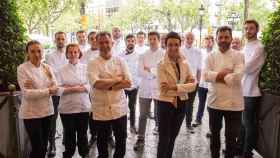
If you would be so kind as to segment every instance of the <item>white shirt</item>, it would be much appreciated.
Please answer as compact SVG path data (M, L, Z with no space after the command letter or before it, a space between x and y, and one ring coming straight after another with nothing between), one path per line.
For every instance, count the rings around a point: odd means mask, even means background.
M203 74L205 78L205 81L209 82L208 86L208 106L211 108L220 110L231 111L242 111L244 108L244 103L242 94L241 83L241 79L243 74L244 68L244 59L243 55L239 52L230 49L226 53L222 53L219 51L212 53L207 57L206 66ZM233 70L233 73L226 75L224 79L226 84L222 83L216 82L216 78L219 72L226 68Z
M118 40L115 40L112 48L112 54L115 56L119 56L126 48L125 42L121 39L123 38L119 38Z
M160 48L159 48L154 52L153 53L150 49L145 52L145 53L140 55L139 58L139 64L138 68L140 79L141 79L139 87L139 97L144 98L151 98L153 99L158 98L159 94L157 80L157 67L159 63L164 56L164 50ZM151 72L144 70L144 67L146 67L150 68Z
M86 64L90 63L88 62L93 59L99 55L99 50L92 50L91 48L87 50L83 55L80 60L80 63L88 65Z
M124 91L123 89L115 91L116 90L102 90L93 88L91 92L92 107L93 117L94 120L112 120L117 119L127 114L127 102ZM115 77L120 75L124 75L126 79L131 79L128 69L124 61L119 57L113 56L108 60L103 59L103 58L99 56L94 59L88 64L88 77L91 85L93 86L97 80Z
M79 44L79 47L83 55L86 53L86 52L90 47L87 43L85 44Z
M139 54L137 51L134 51L134 52L130 54L126 54L126 51L125 51L120 55L121 59L122 57L126 63L128 67L128 69L132 77L132 86L130 88L126 88L126 90L132 90L139 87L140 78L139 77L138 70Z
M60 103L58 109L60 113L67 114L77 113L88 112L91 110L91 105L89 97L90 87L90 85L87 76L87 66L79 63L75 65L69 63L60 68L59 71L59 86L68 85L82 85L86 88L87 92L78 93L74 93L62 94L60 100ZM62 93L64 88L60 88L62 89Z
M189 66L191 70L193 75L197 82L197 71L201 70L201 51L199 49L192 47L189 48L185 47L183 49L182 47L182 52L185 56L189 64Z
M50 65L54 72L57 78L58 74L57 73L59 69L59 68L68 63L68 61L66 57L65 51L66 51L64 47L63 52L58 51L60 50L54 49L52 52L52 53L47 56L46 61L47 64Z
M255 41L248 42L245 46L243 50L244 53L245 65L244 75L242 79L243 92L243 96L249 96L247 97L253 96L251 97L261 96L261 94L260 90L258 86L259 76L259 74L264 63L265 59L264 49L262 44L261 41L257 40L253 40Z
M52 85L52 84L56 85L56 79L54 74L50 67L46 64L43 64L46 66L42 66L42 64L38 67L34 66L31 62L28 61L18 66L17 71L17 78L19 85L21 89L22 96L21 101L21 105L19 111L19 117L23 119L41 118L52 115L54 112L52 100L49 91L48 87ZM32 80L33 82L33 88L31 89L26 89L24 86L24 82L25 84L26 80ZM48 73L49 71L52 77L48 77L47 72Z
M209 52L208 53L206 49L203 49L201 52L201 71L203 71L205 69L207 57L210 53L213 53L211 52L213 51ZM201 75L200 81L199 83L199 87L206 88L208 88L208 82L206 82L204 77L202 73Z
M144 44L143 46L138 46L140 45L136 44L135 49L135 51L139 53L139 54L143 54L144 53L150 48Z

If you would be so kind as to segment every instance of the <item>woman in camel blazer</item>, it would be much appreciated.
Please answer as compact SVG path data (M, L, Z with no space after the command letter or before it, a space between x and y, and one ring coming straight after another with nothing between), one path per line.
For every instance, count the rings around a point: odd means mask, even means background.
M160 63L159 63L157 72L158 74L158 78L159 90L160 94L158 98L159 102L158 107L159 111L159 139L157 155L158 158L171 158L174 146L175 140L179 132L181 125L183 121L186 109L186 101L188 98L188 93L195 90L196 84L189 68L186 58L180 53L181 40L179 34L174 32L168 33L165 41L166 45L166 52L164 57Z

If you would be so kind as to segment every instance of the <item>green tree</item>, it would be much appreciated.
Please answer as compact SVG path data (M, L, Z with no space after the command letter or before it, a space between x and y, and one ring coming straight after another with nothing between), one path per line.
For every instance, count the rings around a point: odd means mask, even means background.
M160 24L169 31L171 31L175 29L176 27L175 20L176 22L175 16L176 12L176 8L177 4L173 1L175 0L163 0L160 5L159 8L156 8L154 9L156 17L161 23Z
M221 19L222 19L227 22L229 20L228 18L231 14L233 12L237 13L240 17L239 21L237 21L236 25L235 23L236 29L241 30L243 25L243 21L247 19L255 19L259 22L261 26L266 26L268 21L268 17L273 11L271 7L272 6L272 2L271 1L263 0L253 0L247 1L249 0L240 1L239 3L229 2L226 0L224 0L220 3L222 3L222 10Z
M54 27L53 25L67 10L71 9L72 5L79 4L81 0L43 0L37 1L39 0L17 0L17 2L19 9L20 13L22 16L29 33L33 33L35 31L42 32L42 31L47 35L49 35L50 31L50 27Z
M146 0L128 0L128 2L123 6L120 9L116 14L111 17L108 17L105 19L106 23L104 27L107 30L111 30L112 26L118 26L124 29L131 30L129 31L134 32L136 30L143 30L145 29L145 25L152 19L153 15L153 11L152 9L153 7L149 5L144 1Z
M268 22L268 26L265 29L262 34L262 41L264 45L264 49L266 54L266 58L265 63L261 72L260 79L260 85L263 91L265 91L273 94L280 95L280 56L279 52L280 48L279 42L280 44L280 6L269 18Z
M16 0L1 0L0 3L0 24L1 22L0 31L0 46L1 44L0 53L1 51L0 57L1 61L0 62L0 91L7 90L8 83L9 84L16 84L17 78L16 80L16 76L17 66L23 62L24 58L24 46L26 41L25 30L25 29L21 20L19 17L17 8L16 4Z
M199 16L198 11L198 9L200 6L201 5L199 1L193 0L186 0L188 1L184 1L181 3L176 5L173 12L174 12L174 17L177 23L178 23L179 29L180 29L182 33L186 31L189 27L191 31L198 23ZM207 11L205 10L206 15L207 15Z

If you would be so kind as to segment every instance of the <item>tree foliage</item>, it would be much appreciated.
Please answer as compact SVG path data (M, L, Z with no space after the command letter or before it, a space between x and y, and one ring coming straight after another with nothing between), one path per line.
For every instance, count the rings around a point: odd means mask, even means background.
M266 58L265 63L261 72L260 79L260 85L263 91L266 91L271 93L274 94L280 95L280 52L279 54L280 47L279 42L280 44L280 6L274 13L269 16L268 26L265 29L262 34L262 42L263 42L266 55Z
M110 30L112 26L119 26L126 31L135 32L139 30L143 30L147 31L160 28L168 30L174 30L184 32L187 30L191 30L199 25L199 18L198 9L202 3L205 9L205 14L203 17L203 28L208 27L209 29L208 11L211 10L210 5L214 2L210 0L204 0L200 1L194 0L163 0L159 1L159 5L155 5L152 3L148 3L147 0L126 0L126 1L113 16L108 17L103 15L93 15L89 16L89 29L96 28L104 30ZM61 30L67 32L77 31L80 27L80 21L81 3L87 5L88 0L17 0L20 11L29 33L36 31L47 35L51 31ZM221 6L221 11L218 17L218 21L223 21L227 23L229 15L233 12L237 12L240 17L237 24L235 24L237 30L241 30L242 23L244 20L244 14L245 0L234 1L220 0ZM272 11L269 5L271 1L264 0L250 0L249 5L248 14L249 18L253 18L259 21L262 27L266 25L268 16Z
M8 84L13 83L11 84L16 84L16 74L17 66L23 62L24 58L24 46L26 41L25 30L25 29L21 20L18 15L16 4L16 0L1 0L0 3L0 16L0 46L1 44L0 50L1 54L0 55L0 91L4 91L7 90Z
M237 30L242 30L243 22L246 19L254 19L258 21L261 27L267 25L269 15L273 12L271 4L273 3L266 0L249 0L251 1L246 0L242 0L238 3L236 3L233 1L229 2L228 0L222 0L221 2L222 8L221 15L221 20L223 20L227 23L229 19L228 18L231 14L233 12L237 13L239 15L239 19L235 25ZM246 5L248 5L248 7L246 10ZM246 18L245 16L246 13Z
M173 0L162 0L159 6L147 3L145 0L128 0L127 5L121 7L120 11L115 15L106 20L108 22L105 27L108 29L115 25L122 27L124 29L128 29L134 32L133 29L144 30L149 31L149 29L158 29L156 28L149 28L149 25L156 23L157 25L161 26L169 31L179 29L183 32L189 27L193 27L199 23L197 22L198 16L198 9L201 3L199 1L191 0L185 0L181 1Z
M23 17L26 27L27 28L29 33L38 32L42 32L47 35L49 35L50 29L51 28L55 28L58 23L58 20L63 23L67 22L61 17L66 14L64 13L72 13L68 11L76 11L75 13L79 15L80 6L82 2L86 2L86 0L17 0L17 2L21 16ZM65 25L68 26L70 25Z
M128 0L128 1L124 6L120 8L119 12L111 17L107 17L105 20L105 24L104 29L109 30L114 26L118 26L124 29L126 29L131 30L133 33L134 31L133 29L137 28L140 30L144 30L145 28L145 24L147 24L151 20L153 16L153 11L152 13L153 6L149 5L144 1L146 0Z

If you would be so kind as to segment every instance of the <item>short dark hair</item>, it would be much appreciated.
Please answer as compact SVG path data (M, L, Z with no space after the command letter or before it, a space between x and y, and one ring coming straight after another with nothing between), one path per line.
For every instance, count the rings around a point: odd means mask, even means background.
M248 23L253 24L254 24L258 32L259 30L259 23L254 19L249 19L245 21L244 24L245 25L246 24L250 24Z
M97 34L97 31L91 31L88 35L88 40L92 34Z
M82 56L82 53L80 49L80 46L78 44L74 43L71 43L66 46L66 51L65 56L66 54L66 59L68 59L67 55L70 48L73 47L77 47L79 51L80 55L79 56L79 60Z
M220 28L219 26L216 32L216 36L217 36L219 32L224 32L228 31L230 34L232 38L232 29L228 26L221 26Z
M66 35L66 33L62 31L57 31L59 32L56 32L54 37L56 38L56 36L60 34L64 34L65 37Z
M26 53L28 53L28 51L29 47L35 44L40 45L42 44L38 41L36 40L32 40L28 42L27 43L25 49Z
M181 44L181 39L180 35L176 32L171 31L171 32L168 33L165 38L165 45L167 45L168 39L175 38L173 39L178 39L180 42L180 46Z
M107 37L111 38L111 34L107 31L103 31L99 32L96 36L96 39L97 41L99 37L104 36L109 36Z
M136 37L132 34L128 34L125 38L126 42L127 40L127 39L131 38L135 38Z
M146 35L143 31L139 31L136 35L136 36L143 35L144 35L145 38L146 36Z
M152 31L148 33L148 38L149 36L153 36L153 35L157 37L159 41L160 39L160 34L156 31Z
M86 33L86 31L82 30L80 30L76 32L76 35L80 33Z

